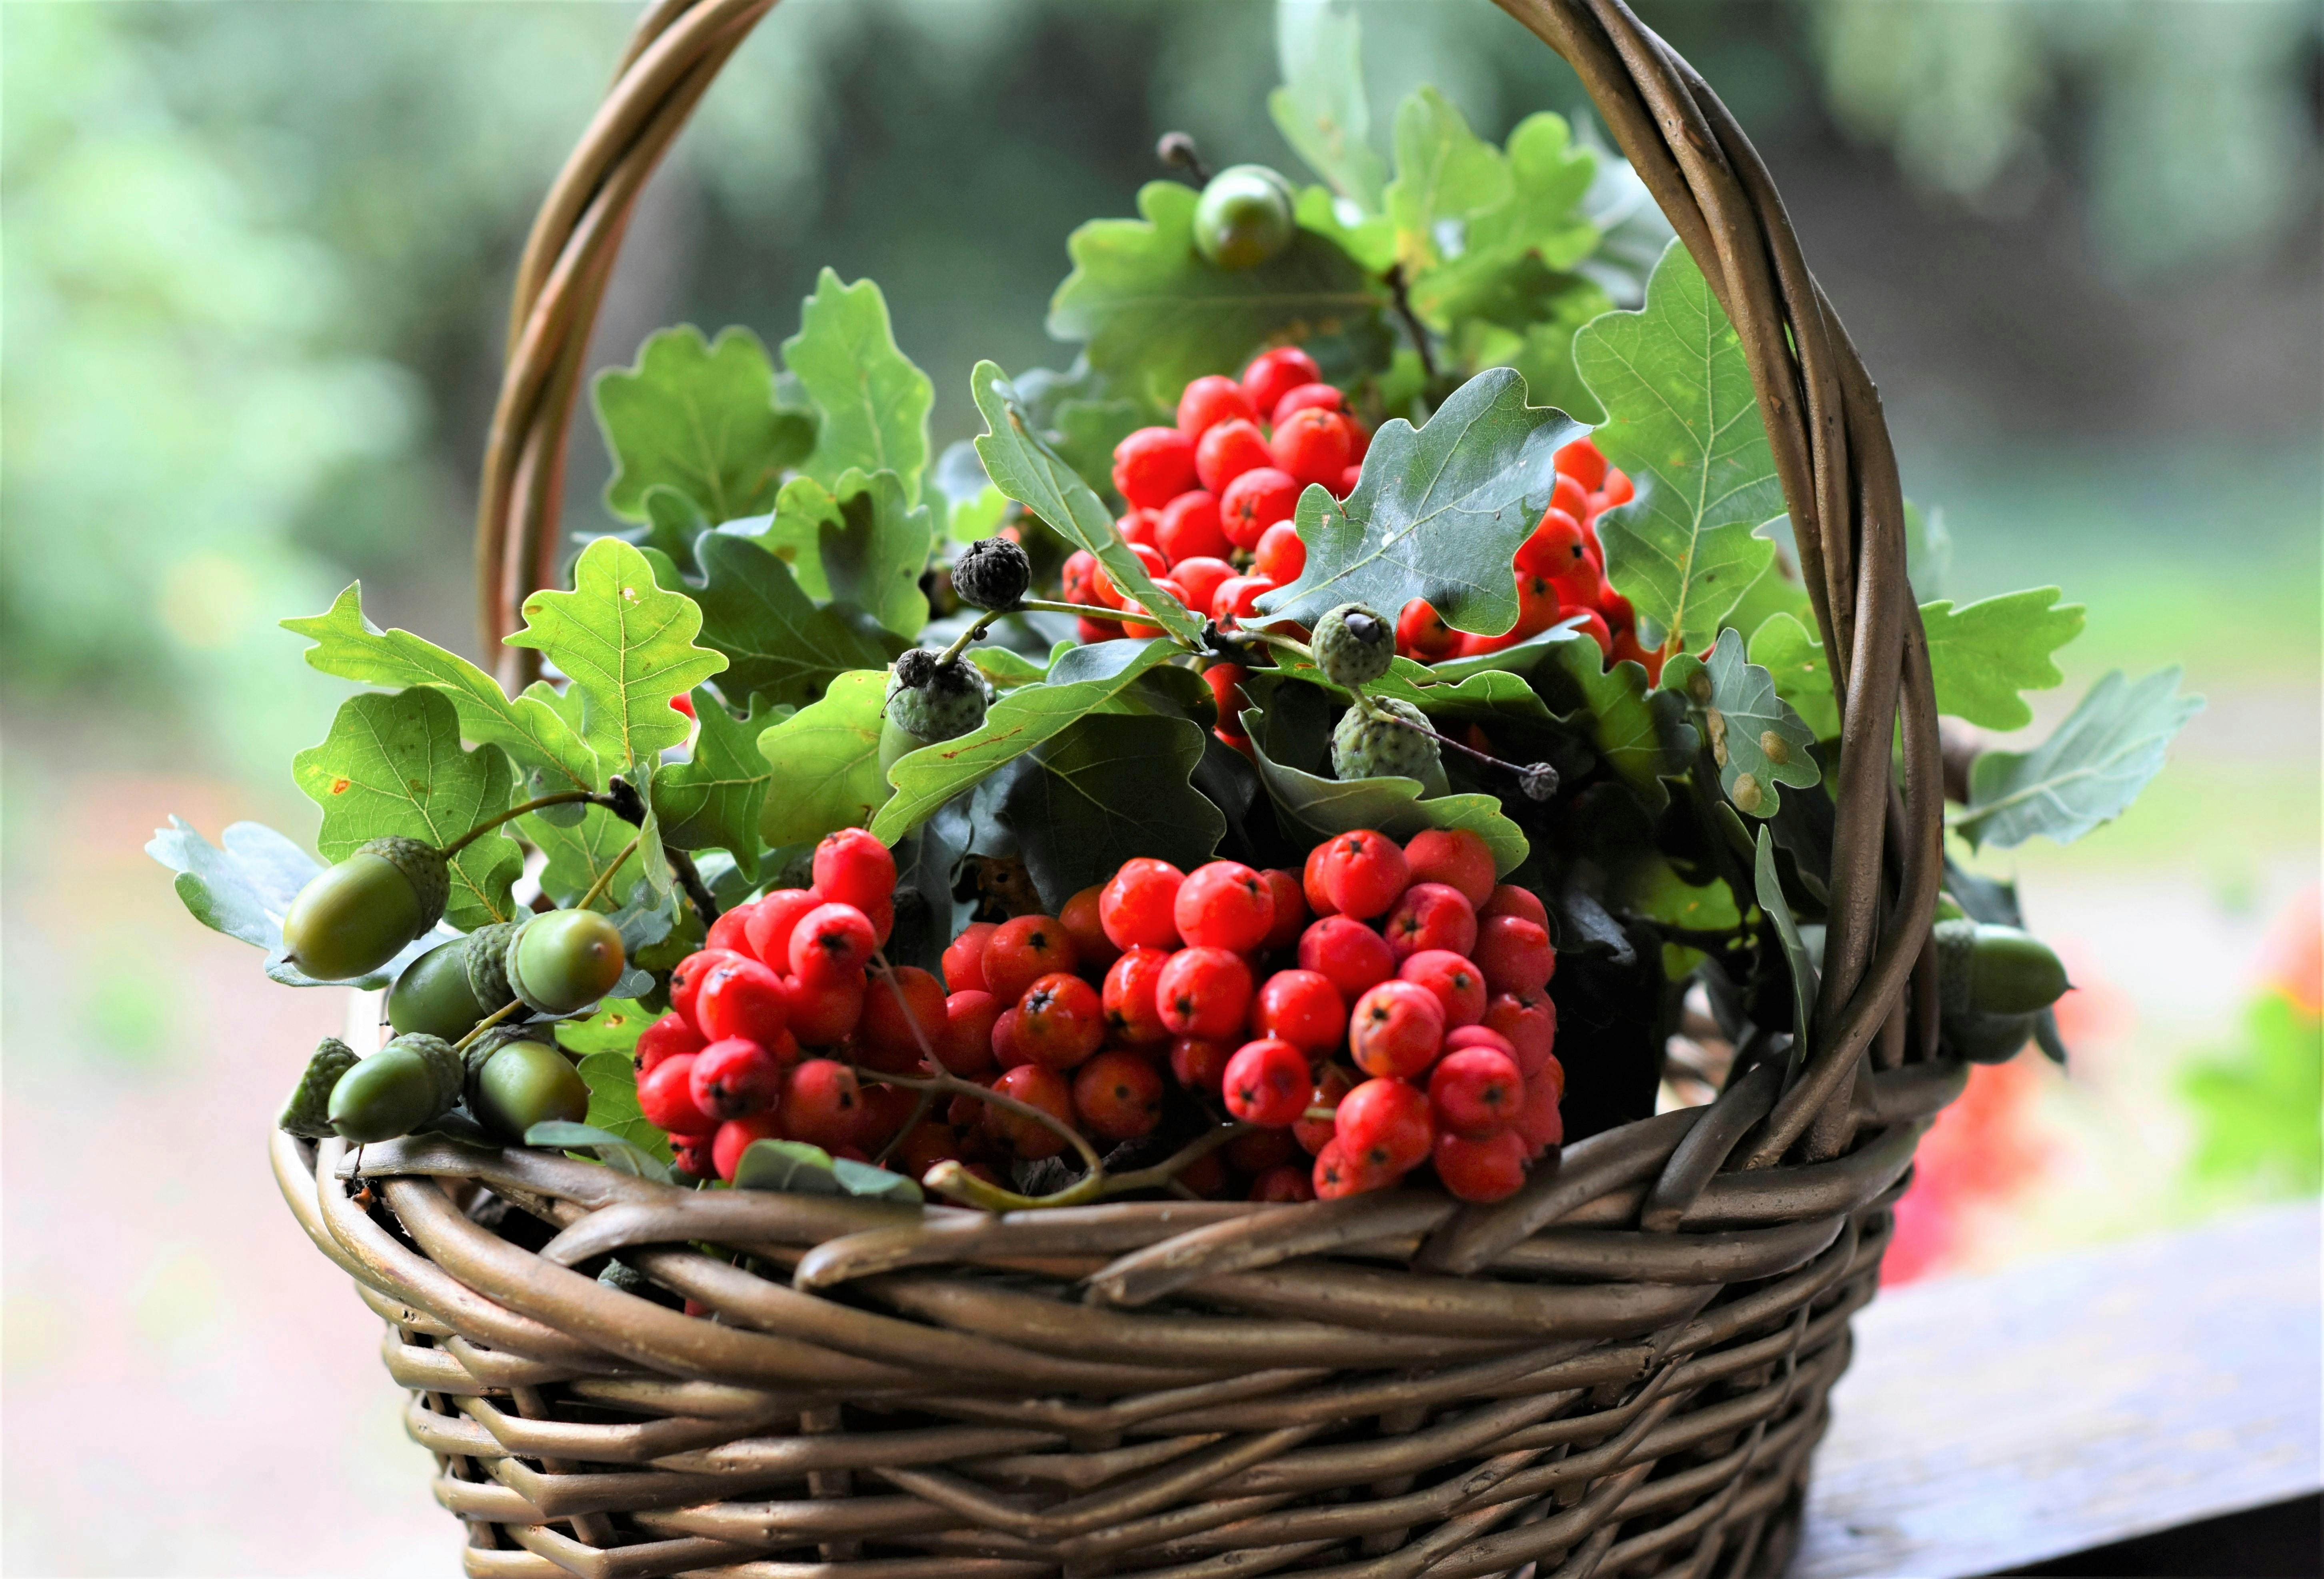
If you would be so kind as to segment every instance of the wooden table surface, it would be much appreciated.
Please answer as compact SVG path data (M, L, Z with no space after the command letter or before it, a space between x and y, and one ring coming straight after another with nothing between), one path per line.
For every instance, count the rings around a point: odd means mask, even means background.
M1803 1541L1790 1572L1794 1579L1968 1579L2310 1493L2324 1484L2323 1293L2319 1293L2319 1203L2310 1201L2220 1220L2200 1228L2043 1260L1991 1275L1950 1279L1885 1293L1855 1321L1858 1351L1833 1396L1833 1424L1816 1458Z

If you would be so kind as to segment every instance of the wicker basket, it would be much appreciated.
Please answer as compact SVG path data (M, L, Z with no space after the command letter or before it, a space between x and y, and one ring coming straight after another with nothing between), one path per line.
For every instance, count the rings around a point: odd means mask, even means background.
M1844 710L1829 932L1812 1048L1795 1079L1762 1062L1711 1103L1583 1139L1494 1206L1405 1193L1303 1205L1124 1204L1010 1215L752 1192L686 1192L535 1150L491 1154L422 1139L366 1148L355 1177L343 1146L274 1137L273 1167L299 1223L386 1322L385 1362L410 1391L409 1431L438 1458L437 1498L467 1524L471 1575L722 1575L728 1579L1001 1579L1001 1575L1326 1574L1336 1576L1777 1573L1788 1556L1828 1391L1849 1360L1849 1316L1868 1300L1916 1139L1965 1076L1936 1056L1934 956L1927 942L1940 875L1941 766L1927 654L1904 572L1902 498L1877 394L1812 276L1757 155L1699 77L1615 0L1499 0L1571 63L1726 307L1746 346ZM639 189L715 75L772 0L655 0L534 227L518 277L506 377L491 435L477 533L484 640L497 651L524 597L553 571L564 448L590 326ZM699 1320L574 1270L610 1252L716 1315ZM748 1252L747 1267L691 1248L705 1242ZM1888 765L1901 719L1904 790Z

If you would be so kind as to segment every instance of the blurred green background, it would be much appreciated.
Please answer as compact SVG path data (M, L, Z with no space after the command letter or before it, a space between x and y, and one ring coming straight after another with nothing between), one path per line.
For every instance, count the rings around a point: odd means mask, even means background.
M473 652L468 531L514 261L534 206L593 108L635 12L613 4L15 4L0 14L0 618L5 874L5 1566L21 1574L275 1574L333 1572L400 1574L442 1567L453 1538L369 1350L375 1325L290 1224L260 1162L263 1124L300 1048L345 1012L336 995L273 989L243 950L187 921L139 845L171 810L209 832L245 816L311 835L286 759L319 737L344 687L306 670L277 618L316 611L356 577L374 616ZM1725 96L1771 163L1817 272L1882 384L1914 499L1943 510L1957 547L1943 594L1961 598L2054 581L2092 612L2039 729L2103 669L2182 664L2210 700L2139 808L2072 852L2020 852L2028 915L2069 952L2079 984L2075 1076L2011 1065L1933 1156L1917 1271L1967 1269L2317 1186L2316 891L2319 840L2319 443L2324 416L2318 10L2277 0L1640 1L1639 9ZM1277 71L1266 0L788 0L741 51L642 203L600 324L592 365L626 364L649 329L681 319L786 336L820 266L881 282L904 348L936 378L939 444L975 431L965 373L980 356L1019 368L1063 359L1040 326L1074 223L1129 212L1160 131L1190 130L1215 161L1289 161L1262 107ZM1434 81L1493 138L1536 107L1588 114L1571 74L1484 0L1373 0L1362 5L1376 125L1413 85ZM586 421L574 447L567 524L600 528L604 456ZM146 1469L135 1519L108 1517L128 1443Z

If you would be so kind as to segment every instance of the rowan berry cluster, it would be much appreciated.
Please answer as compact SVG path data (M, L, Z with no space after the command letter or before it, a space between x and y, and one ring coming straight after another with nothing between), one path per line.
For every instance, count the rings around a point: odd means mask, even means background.
M1304 569L1306 550L1292 522L1300 494L1309 485L1322 485L1340 498L1353 491L1370 435L1305 351L1285 346L1260 354L1237 379L1216 374L1193 380L1180 396L1175 427L1142 428L1115 448L1112 480L1130 507L1118 529L1160 588L1189 609L1226 623L1250 614L1260 595L1295 580ZM1084 549L1067 559L1063 577L1065 601L1120 609L1133 616L1142 610L1116 588L1093 556ZM1084 617L1079 633L1085 642L1162 633L1133 618L1119 622Z
M1535 531L1512 557L1520 612L1511 630L1490 637L1456 631L1424 599L1406 604L1397 621L1397 652L1425 663L1499 651L1578 616L1609 663L1626 659L1639 661L1657 679L1661 656L1642 647L1637 637L1635 612L1629 601L1609 585L1596 522L1600 512L1634 498L1633 485L1624 473L1611 466L1586 436L1559 450L1553 499Z

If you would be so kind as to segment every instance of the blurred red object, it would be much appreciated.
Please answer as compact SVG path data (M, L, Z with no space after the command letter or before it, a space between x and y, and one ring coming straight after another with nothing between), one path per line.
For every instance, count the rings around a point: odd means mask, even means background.
M2046 1168L2052 1150L2031 1119L2032 1105L2047 1071L2041 1055L2028 1051L2007 1064L1974 1066L1964 1094L1942 1113L1916 1151L1914 1180L1895 1208L1895 1230L1883 1263L1882 1287L1899 1286L1948 1269L1969 1245L1980 1215L2024 1191Z

